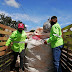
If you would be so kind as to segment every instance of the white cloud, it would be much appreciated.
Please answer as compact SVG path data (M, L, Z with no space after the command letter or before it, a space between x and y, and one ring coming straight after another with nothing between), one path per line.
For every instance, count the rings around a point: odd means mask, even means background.
M20 4L18 3L14 0L5 0L5 3L10 6L17 8L19 8Z
M2 5L5 5L5 3L2 3Z
M42 20L37 17L33 17L27 14L15 13L12 14L9 14L13 19L18 20L23 20L30 21L36 23L40 22Z
M61 25L67 25L72 23L70 22L66 22L68 23L65 22L59 25L63 26Z
M3 13L7 16L9 16L13 18L11 19L18 21L16 20L21 20L22 22L26 21L33 22L35 24L39 24L37 25L36 26L36 27L41 25L41 23L42 25L45 19L45 21L50 17L52 16L49 16L40 17L36 16L31 16L27 14L15 13L11 14L13 13L8 13L4 11L0 11L0 14ZM63 17L58 17L58 21L62 22L60 24L62 28L70 24L72 24L72 21L69 21L71 18L68 19ZM27 27L31 27L29 26L27 25ZM35 27L34 26L34 28L35 28Z
M35 30L42 27L38 26L35 26L37 27L32 27L31 30Z
M0 14L2 14L2 13L6 15L4 16L8 16L12 17L13 20L17 20L26 21L30 21L34 23L40 23L43 19L44 18L34 17L27 14L15 13L11 14L4 11L0 11Z
M60 24L60 26L65 26L71 24L72 24L72 22L62 22L64 23Z
M65 24L72 24L72 22L68 22Z
M29 26L25 24L25 27L29 27Z
M8 13L4 11L0 11L0 14L5 14L5 16L9 16L9 13Z
M72 27L70 29L72 32Z

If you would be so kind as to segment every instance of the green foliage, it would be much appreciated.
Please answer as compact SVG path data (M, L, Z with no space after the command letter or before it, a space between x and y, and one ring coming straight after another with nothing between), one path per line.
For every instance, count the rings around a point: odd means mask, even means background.
M18 28L18 24L21 23L23 22L19 20L18 21L12 20L12 18L8 16L5 16L5 14L0 14L0 23L11 27L17 29ZM25 23L24 26L26 30L27 28L25 27Z

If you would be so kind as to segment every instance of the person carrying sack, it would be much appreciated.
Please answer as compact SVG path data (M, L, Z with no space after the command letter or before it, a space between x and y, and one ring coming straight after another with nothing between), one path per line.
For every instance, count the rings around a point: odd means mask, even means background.
M47 41L46 39L44 43L46 43L44 44L51 43L51 45L53 56L53 61L54 65L55 69L54 67L55 71L56 72L62 72L61 67L60 59L61 55L61 51L63 47L63 38L61 36L62 34L60 25L57 23L57 17L56 16L52 16L51 19L50 23L51 21L51 28L52 26L50 33L50 37Z

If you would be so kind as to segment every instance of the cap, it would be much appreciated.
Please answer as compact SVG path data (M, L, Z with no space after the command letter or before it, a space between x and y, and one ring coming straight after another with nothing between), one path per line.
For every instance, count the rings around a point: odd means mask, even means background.
M18 24L18 28L20 28L24 29L24 24L20 23Z

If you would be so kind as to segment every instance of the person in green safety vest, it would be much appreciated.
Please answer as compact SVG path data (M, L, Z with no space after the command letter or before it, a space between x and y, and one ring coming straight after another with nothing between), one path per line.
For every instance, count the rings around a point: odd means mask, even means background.
M51 43L51 46L53 54L53 61L54 65L55 69L54 67L55 71L56 72L62 72L61 67L60 61L61 51L63 47L63 39L61 35L62 35L61 28L57 21L57 17L56 16L52 16L51 19L51 26L50 37L47 41L46 39L44 43L46 43L44 44Z
M25 53L24 54L25 48L25 40L27 37L27 36L24 30L24 24L20 23L18 25L18 30L14 31L11 35L7 41L5 46L6 48L7 49L10 44L13 43L13 46L12 44L11 48L13 51L14 56L14 60L11 65L12 65L13 69L11 70L15 70L15 66L18 54L19 56L20 54L20 69L18 69L24 71L24 69L23 62L25 61L23 61Z

